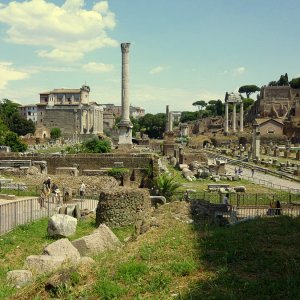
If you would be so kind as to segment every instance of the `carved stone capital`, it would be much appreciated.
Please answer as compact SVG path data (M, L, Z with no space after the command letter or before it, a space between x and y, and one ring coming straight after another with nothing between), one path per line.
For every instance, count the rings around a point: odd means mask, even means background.
M121 43L121 49L122 53L129 53L129 51L130 43Z

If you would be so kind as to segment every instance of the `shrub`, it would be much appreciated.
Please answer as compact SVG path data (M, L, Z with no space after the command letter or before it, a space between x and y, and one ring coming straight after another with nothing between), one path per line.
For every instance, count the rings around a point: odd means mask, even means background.
M160 196L162 196L166 197L167 201L168 199L169 201L174 194L177 188L178 189L180 187L180 183L176 182L174 177L168 176L167 174L163 174L155 178L154 183L155 188Z
M100 140L96 137L92 138L87 140L88 141L83 142L81 149L81 152L96 153L107 153L111 151L111 145L110 141L106 139L102 140Z
M125 168L113 168L109 170L108 171L108 175L113 177L118 180L120 180L124 177L123 176L129 173L129 169Z
M51 129L50 134L51 139L57 139L61 137L61 129L56 127L55 127Z

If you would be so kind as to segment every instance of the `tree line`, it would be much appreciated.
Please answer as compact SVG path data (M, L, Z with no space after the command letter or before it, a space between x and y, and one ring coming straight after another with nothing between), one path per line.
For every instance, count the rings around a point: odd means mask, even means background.
M10 100L6 99L2 99L0 102L0 144L2 145L9 146L13 152L21 152L27 150L27 145L21 141L20 137L30 133L34 134L35 130L35 125L32 121L25 118L20 114L19 109L20 105Z

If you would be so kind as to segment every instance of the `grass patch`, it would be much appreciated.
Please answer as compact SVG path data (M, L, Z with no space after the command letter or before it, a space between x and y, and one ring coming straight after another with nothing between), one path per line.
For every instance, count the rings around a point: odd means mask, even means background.
M137 239L127 244L118 251L111 251L103 253L94 258L97 263L91 268L79 268L66 287L54 292L63 299L118 299L122 300L133 299L178 299L182 300L203 299L298 299L300 292L300 276L299 272L300 262L300 218L279 217L258 219L228 227L216 227L205 224L201 225L192 225L182 221L183 215L188 214L188 204L184 202L174 202L158 208L155 215L159 225ZM33 299L38 296L42 299L49 299L51 295L43 290L43 280L33 286L27 287L15 295L13 299ZM120 236L127 236L129 228L117 230ZM15 241L10 240L7 247L11 247L10 243Z
M48 219L43 219L31 223L19 226L12 231L0 237L0 299L7 299L16 290L9 287L6 282L6 275L8 271L23 268L24 261L27 256L41 254L46 245L56 240L47 235L47 229ZM78 222L76 234L69 238L72 240L89 233L95 228L95 220L91 219L86 219Z
M207 272L211 272L211 276L200 281L193 287L191 291L183 296L181 295L178 299L198 299L202 298L211 299L299 299L300 287L300 276L299 272L300 262L300 255L298 250L300 246L300 237L299 233L300 225L300 218L279 217L277 218L268 218L255 220L227 228L213 228L201 233L199 250L200 259Z

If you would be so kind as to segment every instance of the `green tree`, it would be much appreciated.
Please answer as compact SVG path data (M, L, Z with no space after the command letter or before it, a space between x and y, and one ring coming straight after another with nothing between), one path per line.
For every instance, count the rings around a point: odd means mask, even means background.
M20 115L19 109L20 105L12 101L7 99L4 99L0 101L0 117L10 130L18 134L19 135L25 135L29 133L30 133L34 134L35 130L35 126L33 122L31 120L27 120L27 119Z
M9 122L9 126L10 130L18 134L19 135L23 136L29 133L35 134L35 125L32 120L28 120L26 119L18 113L14 113L11 117Z
M140 125L139 120L136 118L130 117L131 122L133 127L132 128L132 136L134 137L136 136L136 132L139 132L141 128Z
M270 81L268 85L269 86L277 86L277 84L278 86L277 81Z
M207 105L206 101L202 100L198 100L200 101L197 101L192 104L193 106L197 106L198 110L198 111L203 110L201 109L207 106Z
M154 179L154 184L155 188L160 196L164 196L167 200L170 200L172 196L173 196L175 192L181 185L181 184L175 181L175 177L172 177L166 174L162 174Z
M50 135L51 139L57 139L61 137L61 129L57 127L53 127L55 128L51 128Z
M291 87L296 89L299 88L300 88L300 77L296 78L295 78L290 81L290 85Z
M19 113L19 109L20 105L10 100L6 99L2 99L0 102L0 116L4 122L5 123L9 126L10 121L12 117L15 113Z
M5 137L4 139L4 143L5 145L10 147L12 152L22 152L26 151L27 147L27 145L21 142L21 141L17 134L13 132L8 132Z
M250 98L250 95L261 90L260 89L258 86L254 85L243 85L245 86L241 86L238 91L240 92L238 93L245 93L247 98Z
M289 86L288 75L286 72L285 75L281 75L277 83L278 86Z
M253 99L249 98L244 98L243 100L242 98L244 110L247 110L255 101Z
M196 112L183 111L181 114L180 121L181 122L183 123L191 121L197 120L197 117L198 113Z
M96 153L107 153L111 151L111 145L110 141L106 139L102 140L100 140L96 137L94 137L92 138L87 140L82 143L81 152Z
M140 118L139 117L140 130L145 132L150 138L162 138L165 130L166 118L166 113L150 114L149 113L144 116Z

